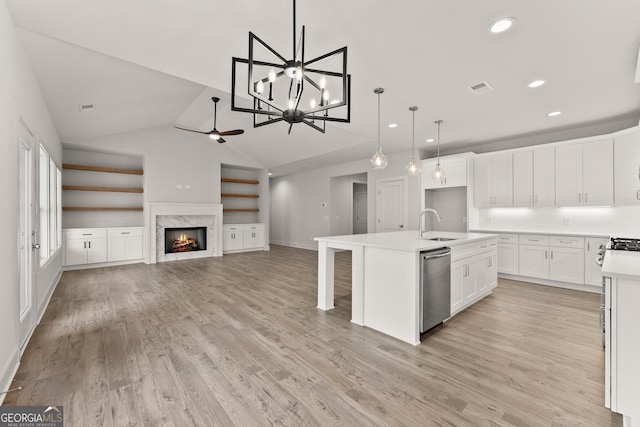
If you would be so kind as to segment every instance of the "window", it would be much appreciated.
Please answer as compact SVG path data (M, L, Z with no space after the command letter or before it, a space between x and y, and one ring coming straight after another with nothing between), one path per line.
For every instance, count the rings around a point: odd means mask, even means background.
M60 247L62 242L61 219L61 172L49 156L44 147L40 144L39 167L39 232L40 254L40 265L46 263L49 259Z

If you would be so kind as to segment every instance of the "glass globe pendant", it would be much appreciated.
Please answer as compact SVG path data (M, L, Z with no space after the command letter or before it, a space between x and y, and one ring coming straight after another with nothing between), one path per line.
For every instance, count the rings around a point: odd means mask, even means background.
M381 147L380 136L380 96L384 91L383 87L374 89L374 93L378 95L378 141L377 150L370 160L371 166L374 170L385 169L388 163L387 158L382 151Z
M438 158L436 166L432 173L432 178L435 180L441 180L445 179L445 172L443 167L441 166L440 161L440 151L439 153L440 145L440 126L443 122L442 120L438 120L434 122L437 124L438 128L438 151L437 156Z
M420 160L416 158L415 153L415 113L418 109L417 105L409 108L412 113L412 156L409 162L406 167L407 173L411 176L416 176L420 174L421 170L421 164Z

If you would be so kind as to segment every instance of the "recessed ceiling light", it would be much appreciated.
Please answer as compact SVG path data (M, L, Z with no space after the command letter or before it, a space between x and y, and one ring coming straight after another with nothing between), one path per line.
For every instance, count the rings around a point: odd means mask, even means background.
M528 85L529 88L536 88L542 86L547 82L543 80L536 80L531 82Z
M428 143L430 143L436 141L432 138L430 138L425 141Z
M268 174L268 176L272 176L273 175L270 171Z
M393 123L392 123L387 126L390 128L396 128L398 125L399 124Z
M515 18L507 17L509 18L504 18L500 19L491 25L490 29L490 33L496 34L504 32L508 30L514 25L516 21Z
M558 116L562 114L560 111L554 111L556 112L552 112L548 114L549 117L553 117Z

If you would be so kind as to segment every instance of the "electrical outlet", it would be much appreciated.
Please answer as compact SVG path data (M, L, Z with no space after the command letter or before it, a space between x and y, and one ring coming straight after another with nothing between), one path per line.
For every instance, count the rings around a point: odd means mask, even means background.
M176 188L179 190L183 189L183 185L182 184L178 184L177 183Z

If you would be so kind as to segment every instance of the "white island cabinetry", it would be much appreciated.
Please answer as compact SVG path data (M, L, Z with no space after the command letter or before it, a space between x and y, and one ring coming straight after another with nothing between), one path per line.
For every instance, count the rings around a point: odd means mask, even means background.
M497 282L496 262L496 235L473 233L430 232L419 239L417 230L315 238L318 242L318 308L324 310L334 309L334 252L348 249L352 254L352 276L351 321L356 324L369 327L413 345L420 343L422 281L420 276L421 252L447 247L451 247L451 315L476 302L489 294ZM429 240L436 237L451 239L446 241ZM475 269L479 264L483 271Z

